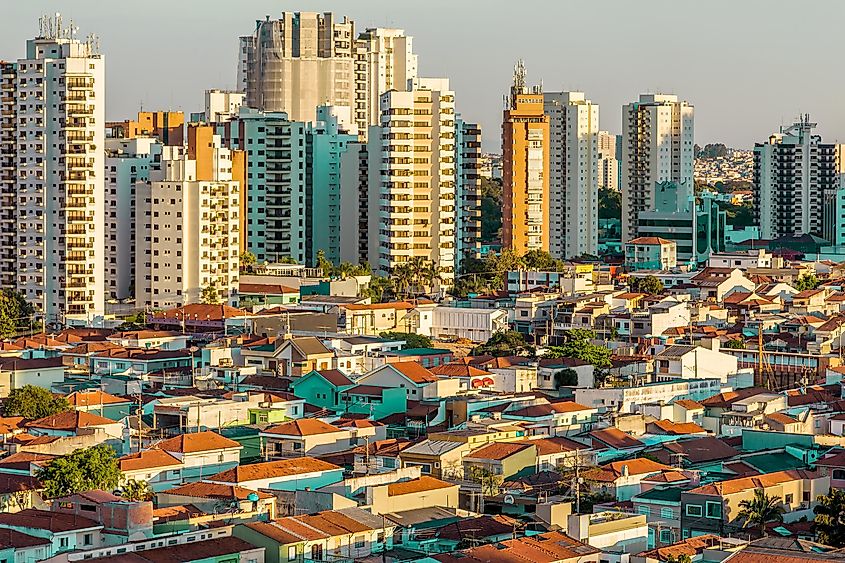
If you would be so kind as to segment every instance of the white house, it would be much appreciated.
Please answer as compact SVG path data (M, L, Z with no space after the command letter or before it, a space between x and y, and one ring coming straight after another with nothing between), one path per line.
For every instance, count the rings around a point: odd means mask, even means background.
M718 351L718 344L715 351L701 346L671 345L655 354L655 381L670 381L676 379L718 378L725 384L728 380L728 376L736 373L738 368L738 359L734 356Z
M493 334L507 330L508 326L508 312L503 309L471 308L440 306L433 309L433 318L429 336L440 338L447 338L451 337L468 339L474 342L485 342L491 338Z

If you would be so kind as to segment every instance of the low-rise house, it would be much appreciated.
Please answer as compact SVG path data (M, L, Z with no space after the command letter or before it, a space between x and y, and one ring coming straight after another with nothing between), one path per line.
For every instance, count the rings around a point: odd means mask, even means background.
M469 340L473 342L486 342L496 333L506 331L508 327L508 312L502 309L437 306L432 311L432 321L429 336L442 339L447 338L459 338Z
M687 436L704 435L708 432L697 424L690 422L676 422L668 420L658 420L646 423L646 432L650 434L669 436Z
M701 401L706 410L701 424L708 430L719 435L740 435L745 428L754 428L763 429L767 426L766 417L774 413L786 410L787 406L787 399L785 395L774 393L764 390L755 390L743 389L733 392L726 392Z
M339 410L346 414L365 414L374 419L381 419L392 414L407 412L407 389L401 388L391 388L373 385L362 384L349 387L341 392Z
M463 457L471 451L471 446L466 442L454 440L439 440L431 437L403 449L399 455L399 459L402 467L420 467L421 474L441 478L459 479L463 477Z
M652 548L675 543L681 539L681 494L683 489L678 486L664 486L662 487L654 487L636 495L631 498L634 512L645 516L649 526L648 537L648 547Z
M272 494L238 486L218 483L192 482L170 489L156 493L156 506L160 508L179 506L193 506L209 514L231 514L233 519L249 520L257 518L265 520L274 518L276 513L276 497Z
M571 387L590 388L594 386L594 366L588 362L572 358L541 358L538 363L536 388L547 390L556 390L560 387L558 379L556 376L560 371L571 370L577 375L577 383Z
M102 531L106 543L122 543L150 538L153 536L153 507L151 501L131 501L102 490L91 490L52 500L51 512L66 515L82 516L93 520L103 525Z
M416 479L381 485L370 486L366 488L365 502L370 508L373 514L383 514L437 506L449 508L458 508L458 497L459 485L424 475Z
M615 387L592 389L575 389L575 402L590 407L596 408L603 412L611 412L630 413L637 412L639 405L659 402L670 403L679 399L688 399L699 401L720 393L723 385L720 379L714 378L704 378L692 380L677 380L644 384L639 386Z
M430 398L440 398L456 394L459 389L459 381L446 378L440 378L429 370L416 362L407 362L403 361L390 363L380 366L358 379L356 383L382 387L407 389L407 399L417 401Z
M263 490L267 489L289 491L304 490L308 488L315 489L341 481L343 477L343 469L334 464L310 457L299 457L289 459L245 465L241 465L206 478L204 482L234 485L253 490Z
M563 437L531 437L527 441L537 447L537 459L536 472L553 471L562 468L569 470L577 466L590 467L596 465L596 455L590 448L579 442Z
M7 397L11 391L28 385L32 385L50 390L55 386L63 382L66 367L61 356L54 357L25 359L17 357L0 357L0 398Z
M352 433L347 429L342 429L317 419L299 419L272 426L261 431L259 435L264 442L263 458L268 460L286 457L317 454L343 451L356 445L352 437Z
M240 461L240 453L243 446L237 442L211 431L203 431L195 433L184 434L158 442L153 447L167 453L182 462L182 477L185 482L202 479L238 465Z
M125 397L119 397L102 391L98 389L88 389L70 393L66 398L70 406L75 410L87 412L94 414L113 420L118 421L132 413L133 409L137 407L137 403Z
M153 348L164 350L180 350L188 347L188 343L192 337L183 333L175 331L149 330L138 330L132 331L117 332L106 337L107 341L125 348L144 348L148 349Z
M629 460L612 462L596 468L585 471L582 476L594 492L609 495L619 501L626 501L643 492L642 481L648 477L672 469L671 467L645 458L636 458Z
M266 563L325 561L358 561L392 548L395 525L391 522L359 508L347 508L338 510L320 512L313 514L290 516L267 522L248 523L237 526L233 532L235 536L243 539L254 545L264 548Z
M121 375L143 378L149 374L166 370L192 369L193 363L191 352L185 349L179 350L164 350L156 349L115 347L91 355L91 370L94 375L110 376Z
M315 370L320 371L334 369L334 353L317 338L311 336L282 339L276 339L270 342L241 348L241 355L245 366L254 366L271 373L281 376L297 377Z
M703 485L682 493L682 538L711 533L720 535L742 529L744 523L738 516L741 510L740 503L745 500L751 500L757 490L762 490L765 495L778 499L786 512L784 516L787 522L798 521L803 515L812 519L812 510L819 496L827 494L830 488L830 477L822 473L803 470L789 470L749 477L734 478Z
M677 267L677 246L675 242L657 237L638 237L626 243L624 248L626 269L635 270L668 270Z
M534 473L537 463L537 447L529 441L521 442L505 442L488 444L472 451L463 457L464 475L472 479L474 475L484 474L497 476L505 480L517 478Z
M211 539L212 533L191 534L186 536L191 542L172 545L150 549L142 549L137 545L131 554L120 553L95 559L104 563L155 563L168 562L191 563L234 563L238 562L247 563L264 563L264 548L255 546L245 541L231 537L218 537ZM208 539L195 540L207 535ZM118 552L121 548L117 548L112 551ZM175 540L171 539L167 543L171 543ZM159 546L164 542L158 541Z
M647 445L635 438L628 433L614 427L609 427L593 430L587 433L585 437L594 450L609 450L621 453L632 453L642 449Z
M530 561L534 563L596 563L600 561L601 550L582 542L578 541L559 531L554 531L537 535L511 539L495 544L487 544L452 553L443 553L432 556L433 559L442 563L478 563L494 561L501 561L505 563L515 563L521 561Z
M757 284L746 277L739 268L727 268L707 267L691 277L690 282L698 288L703 299L708 299L719 303L723 301L726 296L735 291L744 291L749 292L754 290Z
M36 478L29 475L21 475L2 472L0 475L0 512L7 512L12 513L42 505L42 498L43 484Z
M700 346L676 345L669 346L655 354L655 381L670 381L678 379L691 379L712 378L719 379L724 385L728 380L728 376L737 373L738 361L736 357L719 351L717 339L712 339L715 350Z
M49 546L45 546L43 552L45 559L61 553L79 549L92 548L102 546L105 540L103 532L104 526L92 518L84 517L74 514L61 513L52 511L30 508L16 513L0 513L0 529L8 529L28 535L43 538L49 541Z
M82 411L71 410L58 413L27 423L27 431L34 435L41 436L68 437L93 434L102 436L102 441L116 438L122 440L123 436L123 427L120 423L98 415Z
M298 397L305 399L307 403L324 409L337 411L342 409L342 404L340 396L342 392L354 386L353 381L340 370L330 369L321 371L313 370L291 381L290 387L292 392Z
M711 436L663 443L657 449L650 451L651 455L659 461L671 466L695 469L705 467L712 464L732 459L741 454L738 450L718 438Z
M0 557L9 562L35 562L44 560L51 556L52 549L52 543L50 539L20 532L14 529L8 528L0 528Z
M566 532L574 538L578 538L582 542L602 551L602 557L611 556L618 558L630 553L638 553L647 547L648 529L645 515L633 515L621 512L606 511L590 514L571 514L568 519Z
M183 483L182 474L183 464L181 460L162 450L156 449L149 449L125 455L118 460L121 472L125 480L144 481L155 492L167 489Z
M369 304L358 303L342 304L337 307L338 315L338 332L353 335L377 335L381 333L399 330L403 332L415 332L410 315L414 308L414 304L404 301Z

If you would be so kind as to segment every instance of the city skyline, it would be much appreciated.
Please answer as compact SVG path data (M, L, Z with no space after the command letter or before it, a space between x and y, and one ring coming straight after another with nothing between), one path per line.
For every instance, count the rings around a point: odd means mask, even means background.
M412 36L420 59L419 76L449 76L459 96L457 110L483 127L485 152L498 152L502 105L516 59L524 59L529 75L549 91L580 90L602 108L600 129L621 133L621 105L648 91L674 94L693 103L698 111L696 143L720 142L740 148L749 148L806 112L820 124L819 133L833 143L845 139L845 115L841 115L833 93L845 86L845 79L806 61L805 52L834 49L836 13L845 14L845 6L816 4L791 6L783 2L765 2L766 13L779 16L758 20L762 2L710 2L707 11L682 8L657 0L636 3L593 2L588 4L558 3L535 6L545 15L531 20L531 31L512 32L514 41L500 40L511 21L501 2L488 2L482 15L473 14L474 5L433 2L421 7L378 1L357 3L304 1L291 6L265 0L233 5L220 2L195 2L104 5L90 0L70 4L54 1L17 2L5 7L8 19L19 23L0 38L0 51L7 60L23 56L21 45L37 31L37 17L59 11L81 29L79 35L98 34L106 60L107 95L106 114L109 120L128 118L140 109L201 110L203 90L210 87L234 88L236 79L238 37L252 32L255 20L268 16L277 17L284 10L331 11L354 20L359 31L367 27L399 27ZM800 63L806 83L823 86L784 91L782 73ZM172 39L141 47L152 34ZM812 31L796 24L801 21L814 21ZM602 21L602 27L578 24L584 21ZM696 19L696 26L685 26L691 16ZM446 8L456 17L443 18ZM168 18L160 17L166 5ZM606 17L615 8L617 17ZM463 56L449 55L458 49Z

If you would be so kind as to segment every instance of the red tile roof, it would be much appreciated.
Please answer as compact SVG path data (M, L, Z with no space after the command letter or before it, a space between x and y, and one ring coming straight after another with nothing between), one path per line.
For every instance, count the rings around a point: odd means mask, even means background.
M297 458L243 465L218 473L206 479L211 482L240 483L256 480L286 477L325 471L342 470L339 466L311 457L301 457Z
M411 361L405 361L401 362L396 362L388 364L413 382L420 385L438 381L438 377L430 371L417 362Z
M401 482L388 484L388 496L397 496L420 493L427 491L459 486L454 484L431 477L423 475L417 479Z
M264 499L273 498L272 494L256 491L236 485L202 482L189 483L164 491L166 494L198 498L202 498L232 500L247 500L250 494L257 493L259 497Z
M343 430L317 419L298 419L282 423L268 428L262 431L263 433L290 436L309 436L340 432Z
M500 461L533 447L535 446L529 441L523 441L521 442L499 442L491 443L474 450L465 456L465 458L492 460Z
M156 468L181 466L182 462L163 450L149 449L136 453L132 453L119 458L119 465L122 472L142 470Z
M66 411L33 421L27 424L28 428L42 429L47 430L62 430L69 431L76 430L83 428L115 424L115 421L90 413L82 411Z
M161 441L152 447L168 452L187 453L197 453L201 452L234 448L242 448L241 444L235 441L220 435L212 431L204 431L200 432L184 434L179 436Z

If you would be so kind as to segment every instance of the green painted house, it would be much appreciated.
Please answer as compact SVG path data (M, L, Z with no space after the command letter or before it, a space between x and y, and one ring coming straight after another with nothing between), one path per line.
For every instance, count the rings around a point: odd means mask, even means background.
M307 403L324 409L335 410L343 410L341 399L341 394L348 389L354 387L354 382L339 370L333 369L331 370L314 370L292 381L290 385L293 393L296 397L305 399Z
M356 385L342 392L341 397L342 407L345 413L354 414L368 414L372 420L378 420L392 414L407 412L407 389L398 387L394 388L383 387L372 385Z

